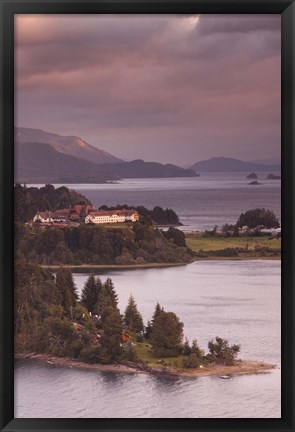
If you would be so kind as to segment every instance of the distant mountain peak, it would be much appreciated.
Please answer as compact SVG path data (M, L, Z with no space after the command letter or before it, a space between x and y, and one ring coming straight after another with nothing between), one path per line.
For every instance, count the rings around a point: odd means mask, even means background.
M64 136L53 133L49 133L39 129L20 127L15 127L15 141L19 144L29 142L36 142L50 144L57 152L77 157L84 160L100 164L109 163L117 163L122 162L122 160L103 150L89 144L84 140L77 136Z
M148 162L138 159L128 162L123 161L102 150L95 148L79 137L75 136L62 136L45 132L40 129L20 128L15 128L15 144L16 150L15 167L16 181L41 183L45 182L88 183L97 183L124 178L149 178L192 177L197 176L193 170L181 168L171 164L164 165L156 162Z

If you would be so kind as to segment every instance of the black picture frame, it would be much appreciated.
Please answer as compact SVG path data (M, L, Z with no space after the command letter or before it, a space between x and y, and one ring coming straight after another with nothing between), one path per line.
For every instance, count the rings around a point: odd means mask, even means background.
M0 408L0 431L84 431L88 430L111 431L134 430L156 431L197 430L274 431L293 431L295 422L294 399L295 382L294 377L294 299L294 225L295 215L294 211L295 179L293 175L294 166L295 92L295 7L294 0L200 0L165 0L85 0L42 0L19 1L9 0L1 0L1 54L2 58L1 73L1 148L0 192L1 208L0 219L1 235L0 254L1 258L0 345L1 371ZM14 117L14 15L23 13L56 14L115 13L165 14L184 13L246 14L257 13L268 14L272 13L281 14L282 22L282 184L282 365L282 419L113 419L14 419L13 371L14 367L13 332L13 216Z

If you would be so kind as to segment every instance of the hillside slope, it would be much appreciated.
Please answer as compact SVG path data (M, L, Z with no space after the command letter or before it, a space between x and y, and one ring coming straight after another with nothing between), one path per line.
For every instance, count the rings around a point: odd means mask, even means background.
M20 183L103 183L110 180L117 180L118 177L94 163L80 159L76 157L60 153L54 149L51 145L43 143L24 143L16 149L15 156L15 182Z
M17 147L24 143L30 142L31 143L44 143L49 144L58 152L73 156L92 162L100 164L123 162L121 160L103 150L96 148L77 136L61 136L57 134L45 132L39 129L16 127L15 130L15 141Z

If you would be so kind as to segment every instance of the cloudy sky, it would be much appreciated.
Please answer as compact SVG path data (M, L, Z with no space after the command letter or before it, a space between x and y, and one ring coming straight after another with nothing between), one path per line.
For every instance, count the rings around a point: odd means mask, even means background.
M93 145L126 160L141 158L147 161L171 162L182 165L215 156L230 156L247 160L272 157L280 155L280 48L281 36L280 15L210 15L192 16L161 15L18 15L15 19L15 45L16 125L41 129L63 135L77 135Z

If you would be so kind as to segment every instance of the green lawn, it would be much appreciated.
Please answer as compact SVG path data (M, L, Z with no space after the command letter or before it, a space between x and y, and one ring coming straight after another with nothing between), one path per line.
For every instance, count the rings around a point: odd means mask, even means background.
M139 359L144 361L148 363L146 364L151 367L158 367L162 368L167 367L175 367L182 368L183 364L183 360L184 356L180 355L176 357L167 357L160 359L154 356L152 352L152 347L149 343L145 342L141 343L136 343L135 348L137 355ZM162 362L158 362L161 361L162 359Z
M261 246L270 248L277 252L281 251L281 239L270 239L267 237L230 237L226 238L220 237L207 237L199 236L192 234L186 234L186 242L187 246L191 248L195 252L204 251L215 251L224 249L229 248L247 248L250 250L254 250L256 246Z

